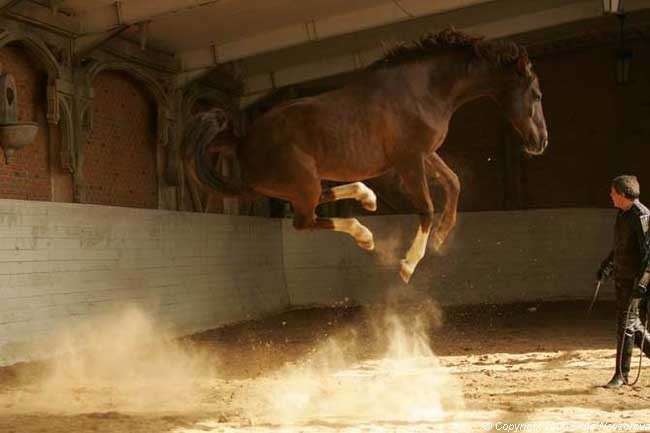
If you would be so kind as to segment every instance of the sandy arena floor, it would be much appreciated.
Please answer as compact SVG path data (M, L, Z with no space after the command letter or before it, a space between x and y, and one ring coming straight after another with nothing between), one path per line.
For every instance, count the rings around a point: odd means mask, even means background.
M61 338L68 355L46 364L20 365L0 370L0 433L60 432L151 433L282 432L454 432L513 431L517 423L529 423L518 431L650 431L650 368L644 366L639 384L611 391L597 387L610 379L614 361L613 305L600 302L591 318L585 318L586 303L560 303L452 308L441 311L432 304L420 302L417 307L332 308L295 311L258 321L206 332L180 342L163 338L152 323L136 311L126 312L110 323L96 324Z

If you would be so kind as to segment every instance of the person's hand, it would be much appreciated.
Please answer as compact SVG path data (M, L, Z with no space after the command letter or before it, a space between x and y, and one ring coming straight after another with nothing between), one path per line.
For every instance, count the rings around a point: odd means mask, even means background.
M646 270L638 280L634 286L632 296L635 298L642 298L646 296L647 292L647 288L650 282L650 270Z
M601 265L601 266L598 270L596 275L598 280L605 282L607 280L608 280L611 275L613 271L613 266L611 262Z
M638 284L636 284L633 289L632 292L632 297L636 299L645 297L647 293L647 288L642 285Z

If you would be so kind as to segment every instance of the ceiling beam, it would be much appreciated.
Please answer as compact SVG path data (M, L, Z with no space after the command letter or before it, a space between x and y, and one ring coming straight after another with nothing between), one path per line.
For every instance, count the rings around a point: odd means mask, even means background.
M5 1L0 1L0 14L4 14L9 11L15 6L22 2L24 0L3 0Z
M554 25L603 15L602 0L538 0L532 1L510 0L485 1L481 2L459 0L451 4L456 9L431 15L425 5L442 2L423 2L419 0L399 0L399 4L409 13L419 17L413 19L397 21L376 28L364 21L364 14L374 17L375 23L379 22L377 17L387 17L374 8L375 14L369 14L369 9L344 15L360 29L346 38L345 20L342 15L272 31L229 43L213 45L177 53L182 71L187 72L209 69L217 64L232 61L241 62L244 73L250 76L249 65L263 58L275 58L270 62L279 65L270 69L283 74L278 70L297 63L297 59L310 56L306 51L321 54L312 55L315 63L323 63L323 52L336 63L336 58L355 51L365 63L375 54L366 54L368 50L377 46L379 41L410 40L424 33L452 25L479 35L498 37L529 31L544 25ZM650 7L650 0L626 0L626 10L630 12ZM528 15L533 18L519 22L517 17ZM537 14L544 19L535 23ZM508 27L503 27L505 19ZM406 15L400 12L401 19Z
M185 70L208 67L215 65L209 59L212 52L216 50L218 54L218 60L222 63L315 41L319 41L341 35L354 33L360 30L374 28L406 21L412 19L459 9L486 3L493 3L497 0L448 0L444 2L437 2L417 0L387 0L376 6L295 24L275 29L268 32L255 34L249 37L230 42L214 44L214 47L204 47L179 53L178 56Z
M20 22L46 29L51 32L58 35L75 38L79 31L79 25L75 17L69 16L61 13L53 14L52 4L60 0L49 0L49 2L38 3L34 1L23 1L15 2L15 0L0 0L0 8L4 8L4 16ZM7 9L7 5L11 2L11 7Z
M127 1L118 1L96 8L90 9L80 15L80 20L82 24L81 32L85 34L103 33L113 29L122 25L130 25L139 23L145 21L150 21L188 10L209 5L224 0L183 0L165 1L139 0L131 0Z
M244 94L242 105L252 102L275 88L281 87L353 71L368 65L382 56L384 52L378 45L377 40L382 40L374 35L366 46L356 51L341 51L337 53L324 46L318 47L324 52L330 52L329 57L315 51L310 58L290 64L280 62L263 73L264 65L257 65L258 73L251 75L247 67L248 60L239 63L244 75ZM601 1L590 1L578 0L568 4L564 1L556 3L565 5L547 9L512 12L510 14L478 15L482 18L466 22L456 27L471 34L481 35L491 38L499 38L602 16ZM400 33L404 40L411 40L418 36L419 28L405 28ZM353 46L337 41L331 42L346 46L348 50L354 50ZM434 26L431 30L442 27Z
M476 34L493 37L525 31L527 26L536 27L535 19L539 16L551 17L537 24L544 25L582 19L586 17L600 15L602 8L600 0L537 0L529 2L518 0L501 0L475 4L469 7L440 14L429 15L415 19L360 31L353 34L342 35L271 52L252 55L242 51L230 55L239 59L237 62L246 76L253 76L273 71L275 78L279 78L278 84L283 83L283 78L291 75L324 76L363 67L376 59L383 54L381 43L403 40L413 40L428 31L440 30L451 25L470 32L474 30ZM216 63L212 48L182 53L178 55L182 62L181 69L187 72L209 69ZM214 47L219 51L218 60L225 63L230 56L221 47ZM270 43L276 43L279 38L272 38L267 36L270 41L260 41L261 49L268 48ZM496 23L492 28L484 29L492 23ZM533 18L526 20L527 15ZM407 0L401 0L404 5ZM519 23L520 18L524 24Z
M51 10L53 15L56 15L58 12L60 7L64 1L65 0L49 0L49 6Z
M130 26L126 25L122 25L113 29L100 34L85 35L75 38L74 42L73 59L73 63L77 64L86 56L96 49L125 31Z

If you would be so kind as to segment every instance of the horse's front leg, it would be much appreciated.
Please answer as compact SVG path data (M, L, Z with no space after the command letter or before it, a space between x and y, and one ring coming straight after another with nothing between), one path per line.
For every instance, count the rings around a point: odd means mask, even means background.
M419 229L408 250L405 258L399 263L401 264L400 275L404 282L408 283L417 265L424 255L426 251L427 244L433 221L433 205L431 199L426 175L425 174L425 164L423 155L418 155L412 160L399 166L398 171L405 189L413 205L419 214L420 218Z
M425 161L425 165L426 173L429 178L434 180L442 186L445 192L445 201L439 222L432 235L432 246L438 252L455 225L457 218L457 209L460 192L460 182L458 177L445 163L436 152L428 155Z

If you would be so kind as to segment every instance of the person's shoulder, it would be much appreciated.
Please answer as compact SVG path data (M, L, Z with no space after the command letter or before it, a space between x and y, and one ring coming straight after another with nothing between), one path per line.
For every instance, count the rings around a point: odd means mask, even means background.
M637 200L631 208L632 212L630 213L639 220L644 233L648 231L650 220L650 211L647 207Z
M645 216L650 215L650 209L647 208L644 204L637 200L633 204L631 208L633 214L639 216Z

